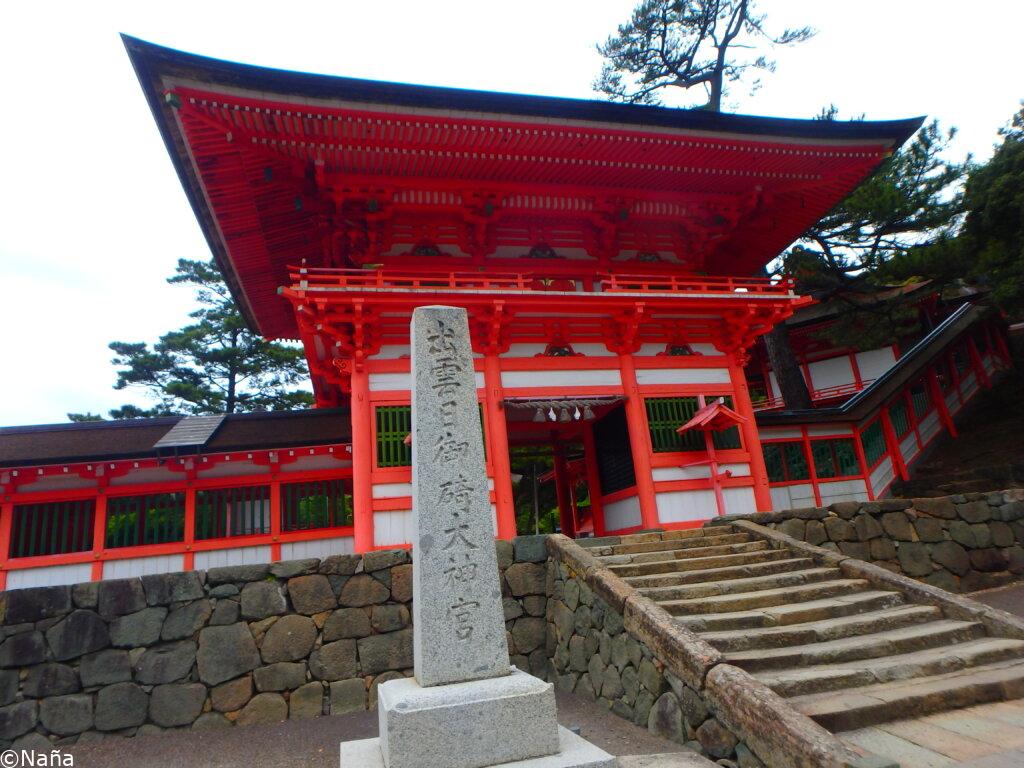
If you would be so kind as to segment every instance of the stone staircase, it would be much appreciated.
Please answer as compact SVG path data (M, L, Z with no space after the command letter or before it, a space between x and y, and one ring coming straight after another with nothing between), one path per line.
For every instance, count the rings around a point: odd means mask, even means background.
M626 536L618 543L577 540L615 573L725 655L725 661L744 669L831 732L851 730L897 719L987 702L1024 697L1024 641L992 636L981 622L948 619L938 606L911 603L902 592L875 587L865 579L847 578L838 567L817 564L812 557L726 525L700 529Z

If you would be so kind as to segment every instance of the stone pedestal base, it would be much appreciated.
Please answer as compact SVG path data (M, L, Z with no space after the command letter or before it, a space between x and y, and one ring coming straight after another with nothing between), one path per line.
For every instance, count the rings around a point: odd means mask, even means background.
M501 768L614 768L615 758L559 725L558 730L559 745L557 754L509 762L501 764ZM341 743L340 768L386 768L378 738Z
M423 688L413 677L385 682L378 688L379 735L381 748L387 768L478 768L556 753L559 746L554 695L552 685L512 667L510 674L500 677Z

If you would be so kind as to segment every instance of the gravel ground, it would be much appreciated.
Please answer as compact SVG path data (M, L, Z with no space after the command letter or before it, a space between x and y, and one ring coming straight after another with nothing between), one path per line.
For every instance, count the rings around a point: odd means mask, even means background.
M352 714L290 721L274 725L241 727L214 731L169 733L132 739L114 738L92 744L72 747L68 750L74 757L76 768L97 768L108 766L131 768L301 768L339 767L338 747L341 741L374 737L379 729L376 711ZM603 708L570 694L557 693L559 722L566 727L581 726L581 735L615 756L687 751L682 746L650 734L647 730L634 726Z

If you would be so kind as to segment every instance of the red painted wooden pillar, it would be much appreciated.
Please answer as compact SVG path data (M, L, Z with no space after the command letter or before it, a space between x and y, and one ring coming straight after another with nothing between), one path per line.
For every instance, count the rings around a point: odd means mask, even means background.
M738 414L747 420L740 425L744 444L749 454L750 473L754 480L754 492L756 509L760 512L771 511L773 506L771 498L769 482L760 440L756 424L756 417L750 399L749 390L743 368L735 358L731 356L729 367L730 378L733 389L733 403Z
M659 523L651 465L651 448L645 411L642 397L639 393L634 361L630 353L619 354L620 370L623 390L626 396L625 407L628 433L633 460L637 493L641 516L641 527L646 528L655 528Z
M511 480L511 470L505 413L502 406L503 396L499 359L497 355L488 353L484 359L484 370L485 404L489 454L493 475L498 538L508 540L516 535L516 523Z
M973 337L969 335L967 343L968 351L979 385L985 388L991 388L991 381L989 375L985 369L983 361Z
M0 504L0 590L6 589L7 575L7 561L10 556L10 542L13 520L14 504L9 502Z
M596 446L593 430L593 422L583 424L582 437L589 495L595 536L605 536L605 529L602 496L600 484L600 478L597 461Z
M196 490L190 487L185 489L184 512L184 521L183 542L185 550L183 554L183 570L187 571L194 570L194 554L193 547L195 539Z
M909 479L909 474L901 451L899 438L897 437L890 418L888 406L882 406L881 413L881 418L884 437L895 469L901 479L905 481Z
M351 413L353 505L354 531L354 545L356 553L362 553L373 550L374 545L374 525L372 503L371 475L373 456L372 444L373 438L368 373L361 367L351 373Z
M809 477L811 483L815 501L815 506L820 507L822 503L819 482L811 444L806 426L801 426L801 439L806 463L808 467Z
M553 450L554 466L554 474L557 502L559 509L559 514L561 533L573 539L576 534L571 506L572 502L570 495L572 491L569 481L568 470L562 446L556 443Z
M957 438L958 434L957 429L950 413L948 407L944 394L939 383L937 373L934 368L929 368L927 375L927 380L932 399L936 407L939 419L951 437Z
M270 483L270 530L272 539L271 550L271 561L278 562L281 558L281 549L280 538L282 527L281 486L280 481L275 479Z
M875 501L875 496L870 477L870 468L867 461L866 456L861 438L861 432L856 424L852 424L853 440L855 450L862 473L866 491L869 501Z
M101 488L95 502L93 532L93 554L94 558L91 570L91 580L97 581L102 579L104 564L101 558L105 549L106 531L107 505L108 500L105 489Z

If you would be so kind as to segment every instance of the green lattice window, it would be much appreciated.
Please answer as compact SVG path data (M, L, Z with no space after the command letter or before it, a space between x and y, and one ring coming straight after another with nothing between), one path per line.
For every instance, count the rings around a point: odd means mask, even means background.
M889 416L897 437L901 438L907 435L911 430L912 426L909 418L908 409L905 401L902 397L889 405Z
M831 440L816 440L811 442L811 452L814 463L816 476L820 479L828 479L838 477L856 476L861 474L853 441L852 439L833 439Z
M196 491L195 540L201 540L225 537L262 534L270 533L270 487L265 485Z
M281 484L281 507L282 531L289 531L336 527L345 527L353 525L353 514L352 495L348 493L345 481L341 479Z
M920 380L911 387L910 392L914 415L919 420L925 416L931 409L931 400L926 383L922 380Z
M376 432L377 466L381 468L411 466L412 458L412 449L410 444L406 444L406 439L411 432L411 405L400 405L398 406L377 406L376 411Z
M95 503L93 499L14 505L9 554L11 558L62 554L92 550Z
M703 435L699 430L691 430L679 435L676 430L692 418L699 408L697 396L667 398L646 398L645 403L652 446L654 453L665 452L702 451L706 448ZM726 430L713 433L713 445L719 449L737 449L741 447L738 427L732 427ZM732 407L732 397L726 396L724 400L727 407Z
M776 443L766 443L762 446L769 482L788 482L806 480L810 477L809 469L803 450L803 442L780 442Z
M106 548L116 548L182 541L184 537L184 493L178 492L122 497L112 497L107 500Z
M377 406L375 410L376 427L377 468L412 466L412 445L405 442L412 430L411 413L411 405L400 405L398 406ZM484 421L482 404L479 407L481 433L484 434ZM484 443L484 453L485 459L487 454L485 438Z
M886 451L885 439L880 419L876 419L874 422L862 431L860 437L865 456L866 461L869 467L873 467L882 457Z

